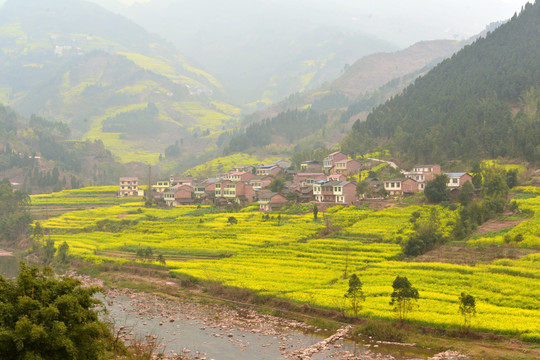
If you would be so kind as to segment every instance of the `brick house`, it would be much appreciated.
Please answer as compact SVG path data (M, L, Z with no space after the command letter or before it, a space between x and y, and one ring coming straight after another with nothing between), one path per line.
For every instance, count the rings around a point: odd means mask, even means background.
M259 166L256 170L256 175L261 176L277 175L281 170L281 168L274 164L270 164L272 165L263 165Z
M309 161L305 161L300 164L300 168L302 172L306 173L311 172L318 172L322 171L322 165L319 161L313 160Z
M249 181L255 177L257 175L255 175L250 172L244 172L246 171L242 172L235 172L227 174L227 179L233 181Z
M449 178L449 180L447 184L447 187L451 189L461 188L465 183L466 182L471 182L472 184L472 176L468 173L461 172L459 173L446 173L446 174Z
M144 191L139 189L138 182L138 177L119 177L119 187L118 197L144 197Z
M418 184L415 180L408 178L395 178L384 181L384 188L388 193L388 194L392 196L396 195L409 194L413 194L418 192Z
M271 176L256 176L249 180L249 184L253 187L254 190L259 190L263 189L268 186L269 186L273 179Z
M333 181L329 181L325 182L319 182L313 185L313 194L317 202L329 202L343 204L352 204L356 199L356 186L354 183L346 181L345 182Z
M259 200L260 211L268 212L271 211L276 211L280 209L288 202L286 198L282 195L278 193L266 192L259 195Z
M325 180L327 179L327 176L323 173L297 173L293 178L293 183L302 186L312 186L316 181Z
M346 176L351 176L358 173L362 169L362 165L359 161L352 159L346 159L335 162L335 165L331 171L331 173L336 174L342 174Z
M328 175L327 180L330 181L337 181L342 182L347 180L347 177L345 175L341 174L330 174L332 175Z
M422 181L426 182L434 179L435 175L436 175L441 173L441 169L440 165L417 165L413 167L412 173L419 173L424 175L424 180ZM417 181L419 180L414 179Z
M336 151L336 152L329 154L323 161L323 167L325 171L329 171L334 166L337 161L345 160L349 157L348 156L340 151Z
M255 195L255 191L249 183L241 181L234 182L229 180L224 180L215 184L215 202L223 202L250 203L254 201Z

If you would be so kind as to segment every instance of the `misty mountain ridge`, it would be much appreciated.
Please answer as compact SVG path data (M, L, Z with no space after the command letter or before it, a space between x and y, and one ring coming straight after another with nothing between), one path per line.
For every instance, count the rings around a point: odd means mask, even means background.
M451 159L469 160L474 159L504 157L520 158L532 162L540 161L540 75L540 2L526 4L522 12L484 37L479 39L436 67L426 75L418 79L400 95L379 106L368 116L366 121L357 121L348 137L341 144L342 149L350 153L360 153L382 147L390 149L405 162L438 162Z

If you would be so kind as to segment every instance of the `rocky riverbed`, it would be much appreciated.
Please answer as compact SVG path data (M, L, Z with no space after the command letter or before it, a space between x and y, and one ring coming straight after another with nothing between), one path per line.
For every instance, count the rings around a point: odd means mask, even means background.
M340 360L357 360L426 359L418 357L390 355L376 352L381 344L376 342L359 345L346 340L350 326L345 326L329 336L325 337L322 330L298 321L265 315L248 308L234 308L228 305L208 304L178 299L164 299L155 295L135 292L128 289L109 289L103 301L109 313L105 318L114 325L116 335L126 342L147 342L158 344L156 353L162 353L162 359L237 360L270 360L274 359L315 360L333 359ZM433 356L433 360L462 360L468 359L459 353L447 352ZM77 277L86 284L103 286L99 280L70 273L69 276Z

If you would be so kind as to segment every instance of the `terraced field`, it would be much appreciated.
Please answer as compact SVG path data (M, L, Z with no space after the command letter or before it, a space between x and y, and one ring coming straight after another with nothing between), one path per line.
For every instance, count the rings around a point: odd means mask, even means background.
M503 334L519 335L522 339L540 342L540 249L538 219L540 211L540 196L525 188L519 202L521 208L534 211L534 216L507 232L513 236L519 233L524 239L514 245L529 249L524 257L504 258L473 265L462 265L438 262L402 262L399 241L411 231L410 217L413 212L430 212L429 206L393 207L378 211L362 209L337 207L328 210L315 221L312 214L271 216L268 220L255 210L232 213L217 212L209 207L188 206L171 209L146 209L140 201L102 206L97 199L95 208L69 212L42 222L58 245L65 240L69 245L71 255L96 263L107 262L155 261L156 255L162 254L166 261L165 267L173 273L181 273L230 285L248 288L259 292L324 308L349 310L343 296L348 286L347 276L355 272L363 282L366 299L360 316L376 318L396 318L389 304L392 282L397 275L406 276L420 293L419 307L410 313L410 320L416 323L445 328L458 328L463 320L458 313L458 297L462 291L476 296L478 315L473 321L473 328ZM487 233L462 246L497 246L500 242L499 235ZM447 232L457 212L444 208L438 208L443 229ZM136 255L138 250L152 248L153 260L144 260ZM54 195L47 200L33 197L35 203L54 202ZM319 236L329 226L333 227L328 238ZM228 220L233 216L237 223Z

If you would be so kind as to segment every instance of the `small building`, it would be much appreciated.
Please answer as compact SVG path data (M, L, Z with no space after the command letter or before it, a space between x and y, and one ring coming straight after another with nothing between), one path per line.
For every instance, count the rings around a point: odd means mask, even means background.
M306 173L313 172L321 172L323 167L321 163L320 162L315 160L310 160L312 161L305 161L300 164L301 173L302 172Z
M345 160L349 157L348 156L340 151L336 151L328 155L323 161L323 167L325 171L329 171L332 167L334 167L336 162L338 161Z
M119 190L118 197L144 197L144 191L139 189L138 181L138 177L120 177L119 182L120 189Z
M341 174L330 174L332 175L328 175L327 180L330 181L337 181L342 182L347 180L347 177L345 175Z
M249 181L256 176L250 172L244 172L236 172L230 173L227 175L227 179L233 181Z
M466 182L471 182L472 184L472 176L468 173L462 172L458 172L460 173L446 173L446 174L449 178L449 180L447 184L447 187L451 189L461 188L465 183Z
M253 189L258 191L259 190L263 189L270 185L273 179L271 176L256 176L249 180L249 184L253 187Z
M258 197L259 207L260 205L260 211L268 212L271 211L276 211L282 208L288 202L286 198L282 195L278 193L268 192L264 192L266 193L261 193Z
M333 181L328 181L324 182L318 182L313 185L313 194L317 202L328 202L342 204L352 204L356 199L356 186L354 183L346 181L345 182Z
M322 180L326 180L327 176L323 173L319 172L320 173L297 173L293 178L293 183L302 186L311 186L316 182Z
M259 166L256 170L256 175L258 176L262 176L277 175L282 169L276 165L274 164L270 164L272 165L263 165Z
M411 173L419 173L424 175L424 179L420 182L425 182L433 180L435 176L441 173L441 169L440 165L435 164L437 165L415 165ZM419 180L413 179L417 181Z
M342 174L346 176L351 176L358 173L362 169L362 165L359 161L352 159L343 159L345 160L336 161L332 171L333 174Z
M395 178L384 181L384 188L388 193L390 196L408 194L413 194L418 192L418 184L415 180L408 178Z
M164 180L166 181L157 181L155 185L152 186L152 189L157 192L159 193L163 193L163 192L171 187L171 185L170 181Z

